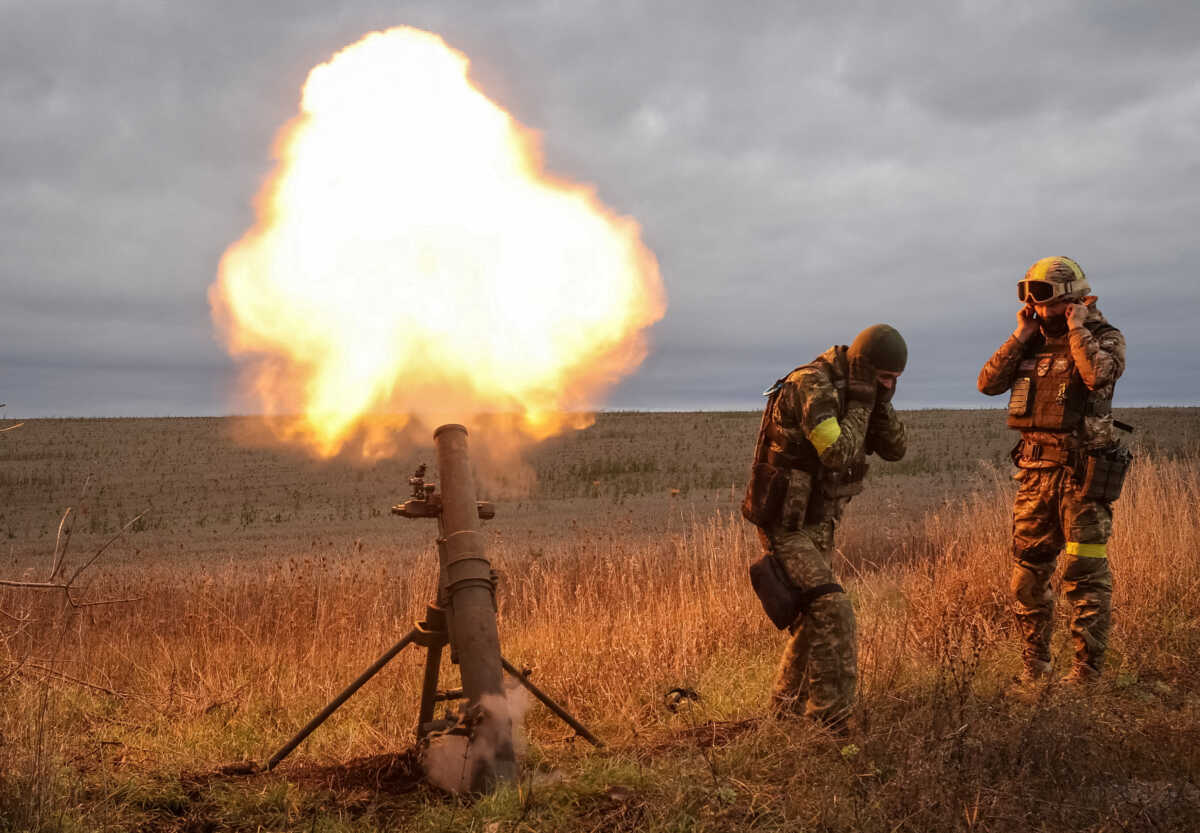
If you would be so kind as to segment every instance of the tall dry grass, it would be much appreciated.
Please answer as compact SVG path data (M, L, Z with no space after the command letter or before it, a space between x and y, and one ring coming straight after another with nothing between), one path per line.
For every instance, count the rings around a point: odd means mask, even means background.
M269 564L122 568L97 574L87 591L97 598L136 598L140 601L73 610L56 599L12 591L1 594L0 701L0 816L16 828L45 829L66 814L148 812L134 784L214 767L246 756L261 760L422 615L436 576L432 541L429 547L387 558L350 552ZM746 566L759 552L751 529L731 513L674 519L675 535L638 534L614 522L611 534L574 533L534 552L517 540L492 536L490 555L501 572L500 621L503 653L616 747L638 756L650 737L671 737L682 725L660 702L666 689L683 685L700 692L699 720L759 718L783 638L763 617L746 580ZM900 813L906 789L932 791L940 803L923 811L930 829L961 812L959 791L976 789L976 814L1008 804L983 801L984 782L1017 767L1004 783L1015 792L1031 777L1043 801L1042 764L1023 755L1071 756L1072 734L1036 733L1008 750L1001 731L1026 731L1025 717L996 706L1018 664L1007 599L1010 483L999 474L902 530L868 530L852 537L837 559L859 614L863 745L878 771L858 824ZM1140 459L1118 505L1112 551L1116 618L1107 686L1128 687L1150 679L1179 699L1181 725L1194 736L1200 638L1200 466L1195 459ZM401 748L411 741L422 665L413 652L397 659L295 753L297 759L331 762ZM837 770L811 771L784 751L797 736L770 724L727 756L725 777L760 786L753 800L771 803L782 824L808 817L802 802ZM570 732L536 708L531 729L535 743L552 750ZM1014 756L1010 762L984 753L997 743Z

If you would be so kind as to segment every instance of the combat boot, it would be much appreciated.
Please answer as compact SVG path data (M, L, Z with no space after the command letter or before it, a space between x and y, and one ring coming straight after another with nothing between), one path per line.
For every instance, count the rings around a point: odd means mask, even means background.
M1094 685L1099 682L1101 675L1100 671L1086 663L1076 663L1070 672L1063 676L1060 681L1061 684L1069 686L1089 686Z
M1024 658L1024 666L1016 681L1021 685L1026 686L1032 686L1045 679L1051 672L1052 666L1050 661L1028 658Z

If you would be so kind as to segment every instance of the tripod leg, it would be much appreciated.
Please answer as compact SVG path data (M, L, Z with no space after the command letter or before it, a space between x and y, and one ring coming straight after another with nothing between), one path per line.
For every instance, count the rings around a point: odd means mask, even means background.
M556 703L530 681L527 676L518 670L502 657L501 661L503 669L507 672L557 716L571 727L577 734L598 748L602 748L604 744L568 712Z
M364 684L376 674L394 657L418 637L419 630L413 629L383 655L335 698L301 730L269 759L264 769L268 772L287 756L330 716Z
M438 642L428 646L427 650L416 736L419 740L424 736L423 727L432 721L438 688L440 666L443 644Z

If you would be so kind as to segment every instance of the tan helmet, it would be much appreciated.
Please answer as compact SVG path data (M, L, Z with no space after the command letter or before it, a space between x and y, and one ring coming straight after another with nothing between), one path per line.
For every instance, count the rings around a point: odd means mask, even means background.
M1018 297L1021 302L1043 304L1064 298L1079 299L1089 294L1091 289L1083 270L1077 262L1065 256L1053 256L1038 260L1027 272L1024 278L1018 284Z

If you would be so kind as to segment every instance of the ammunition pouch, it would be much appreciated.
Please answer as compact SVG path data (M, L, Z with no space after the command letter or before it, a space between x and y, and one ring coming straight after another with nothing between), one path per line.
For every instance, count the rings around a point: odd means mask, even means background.
M826 519L830 513L831 508L840 502L845 502L863 491L865 478L870 466L864 461L852 465L842 470L820 469L810 497L805 519L806 524L816 524Z
M778 522L780 518L789 483L789 468L777 466L765 460L753 463L747 490L741 507L743 516L749 521L759 527L764 529Z
M1047 345L1043 337L1039 336L1026 347L1017 367L1010 394L1007 424L1013 429L1064 432L1073 431L1086 417L1107 416L1111 413L1111 399L1101 399L1088 389L1076 367L1070 348L1065 342ZM1085 325L1092 334L1098 337L1116 329L1104 323L1094 322Z
M870 465L863 461L858 463L854 463L841 470L823 469L820 477L821 489L825 496L832 500L849 498L860 494L864 488L864 481Z
M783 566L773 554L768 553L750 566L749 571L752 586L771 622L780 630L789 628L797 618L807 612L813 602L822 596L844 591L839 584L827 584L807 589L799 589L789 579Z
M1115 501L1120 497L1125 479L1133 458L1132 451L1119 445L1107 448L1088 451L1081 459L1080 464L1076 470L1077 478L1081 481L1080 490L1085 499L1109 503Z

